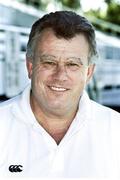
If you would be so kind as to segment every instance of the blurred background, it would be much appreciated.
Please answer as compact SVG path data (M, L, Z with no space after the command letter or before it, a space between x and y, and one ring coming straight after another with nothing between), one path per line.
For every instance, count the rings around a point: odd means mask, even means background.
M44 15L45 13L58 10L72 10L78 13L87 17L91 21L94 26L96 30L97 44L99 53L99 57L97 65L94 76L87 87L90 98L102 104L112 108L120 112L120 0L4 0L0 0L0 102L10 98L21 92L26 85L29 81L27 75L27 71L25 65L25 58L26 46L31 25L40 17Z

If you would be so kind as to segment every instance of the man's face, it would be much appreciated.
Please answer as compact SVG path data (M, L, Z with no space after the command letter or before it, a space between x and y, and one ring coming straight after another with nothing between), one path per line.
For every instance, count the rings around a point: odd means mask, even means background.
M55 36L53 32L49 30L42 33L41 37L37 40L37 44L35 49L33 63L29 61L27 62L28 72L32 82L32 87L33 99L38 106L36 107L41 109L45 112L53 114L64 115L69 112L77 109L80 97L87 82L91 76L94 68L93 65L88 66L88 61L89 47L88 43L85 38L82 34L76 36L69 40L64 39L62 38L60 39Z

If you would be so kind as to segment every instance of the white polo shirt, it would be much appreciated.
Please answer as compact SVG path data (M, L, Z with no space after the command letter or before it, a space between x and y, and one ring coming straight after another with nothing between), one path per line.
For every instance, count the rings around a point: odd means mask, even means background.
M30 177L53 178L53 177L60 178L99 178L97 177L104 178L106 177L111 178L120 178L120 114L110 109L100 105L90 100L86 92L84 92L79 104L79 109L76 116L71 125L68 131L58 146L53 138L42 128L35 118L30 106L30 87L28 86L22 94L8 101L1 103L0 108L0 176L7 177ZM15 166L20 167L20 171L15 172ZM9 171L12 164L12 168L13 172Z

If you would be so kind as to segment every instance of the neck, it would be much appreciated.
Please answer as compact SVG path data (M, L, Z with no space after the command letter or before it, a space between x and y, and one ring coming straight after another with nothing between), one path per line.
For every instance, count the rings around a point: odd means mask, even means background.
M68 114L66 112L66 115L62 117L63 116L58 117L60 116L53 116L52 114L52 116L48 114L45 114L42 110L36 103L37 102L32 99L34 98L31 98L31 107L36 118L36 119L39 123L51 136L56 142L58 145L62 139L65 135L69 128L76 114L76 112L75 110L73 114L73 112Z
M47 131L56 142L58 145L68 130L72 122L72 121L65 119L64 120L58 119L40 118L43 120L41 121L42 120L38 120L38 121L43 128Z

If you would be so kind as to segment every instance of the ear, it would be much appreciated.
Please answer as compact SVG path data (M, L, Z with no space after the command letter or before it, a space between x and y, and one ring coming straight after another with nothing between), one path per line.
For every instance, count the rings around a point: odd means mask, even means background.
M33 65L31 59L26 58L26 65L28 73L28 76L31 80L32 74Z
M87 72L87 77L86 84L87 84L93 75L95 67L95 64L90 64L92 65L89 65Z

